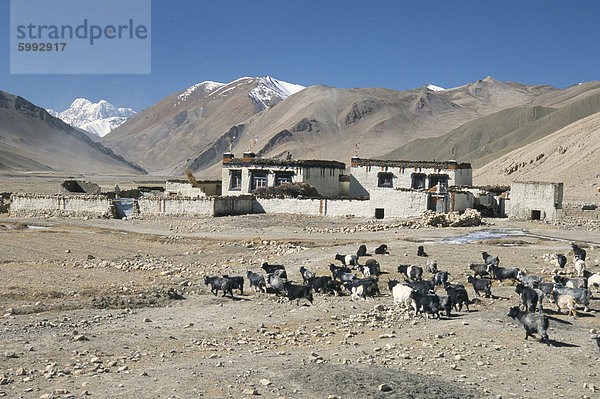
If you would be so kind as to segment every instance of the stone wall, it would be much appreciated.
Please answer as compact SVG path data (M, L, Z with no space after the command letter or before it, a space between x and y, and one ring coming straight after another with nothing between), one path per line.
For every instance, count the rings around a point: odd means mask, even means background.
M143 216L145 215L184 216L213 216L213 198L205 197L173 197L169 198L151 197L146 198L140 198L137 200L139 209L139 214Z
M557 211L558 218L562 220L579 221L587 221L600 220L600 204L592 203L563 203L562 208Z
M17 194L11 194L10 216L25 217L40 217L53 216L76 217L114 217L114 208L111 200L107 197L103 195L74 195L70 196L64 195Z

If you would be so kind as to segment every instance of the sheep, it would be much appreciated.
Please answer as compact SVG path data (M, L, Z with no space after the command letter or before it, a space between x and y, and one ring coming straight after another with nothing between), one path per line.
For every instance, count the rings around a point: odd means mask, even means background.
M531 288L533 287L534 282L540 283L544 282L544 278L542 276L530 275L525 273L521 271L520 270L517 274L517 279L522 283L527 286Z
M425 294L429 292L433 292L435 288L433 281L426 280L424 281L411 281L405 280L402 284L410 287L414 290L420 292L421 294Z
M538 301L538 296L537 292L533 289L526 286L520 283L515 287L515 292L519 294L526 310L530 312L535 312Z
M548 325L549 325L547 317L543 313L539 314L522 311L517 307L511 307L507 315L512 318L519 321L525 329L526 333L525 340L527 340L529 336L533 337L533 333L539 333L541 337L548 346L550 345L547 333Z
M344 286L347 291L351 293L351 298L352 300L360 298L364 299L368 296L374 297L376 295L380 293L378 287L376 278L368 278L366 279L357 279L350 281L345 282Z
M469 263L468 267L473 271L475 277L476 276L482 277L486 276L490 276L491 266L486 264L479 264Z
M508 279L512 279L513 281L518 280L517 277L519 270L518 268L510 268L498 267L492 266L491 268L492 274L495 279L499 280L500 284L503 280Z
M381 244L380 246L375 249L375 254L389 254L388 249L387 251L388 246L385 244Z
M474 290L477 296L480 296L480 291L484 291L486 297L488 298L493 295L491 293L491 280L484 278L477 278L473 276L468 276L467 282L472 284Z
M266 262L264 262L261 267L265 272L267 275L275 273L278 270L282 270L282 272L278 272L278 276L282 278L287 279L287 274L283 265L270 265Z
M423 269L422 268L418 266L406 265L401 265L397 268L398 272L403 273L407 278L415 280L421 280L422 278Z
M586 271L586 265L584 260L576 258L574 262L574 267L576 271L578 276L582 276L584 271Z
M370 258L365 261L364 266L364 267L368 267L370 275L379 276L381 273L380 265L378 261L374 259Z
M371 255L367 253L367 250L366 245L362 244L364 245L360 245L356 255L358 257L371 256Z
M494 267L498 267L499 265L500 260L498 256L492 256L485 251L482 251L482 256L485 264L487 265L491 265Z
M254 273L250 271L247 271L247 277L250 283L250 287L254 289L254 291L260 290L266 293L266 284L264 276Z
M434 259L428 259L426 262L426 270L431 273L434 274L438 272L437 265L437 261Z
M338 254L335 255L335 259L340 261L341 262L343 266L358 266L358 257L355 255L342 255L338 253Z
M578 279L561 276L556 275L554 276L553 277L553 282L561 284L565 286L565 287L572 288L587 288L588 284L588 281L584 279Z
M308 300L312 305L313 299L312 290L310 286L302 285L296 285L289 282L285 282L283 286L284 291L289 301L298 300L296 299L304 298Z
M394 303L398 306L403 305L408 309L410 302L410 294L413 289L405 285L401 284L396 280L389 280L388 283L388 287L392 294Z
M556 283L554 287L554 291L558 292L560 294L564 294L571 295L575 299L576 303L584 306L584 311L587 313L591 294L589 290L585 288L571 288L563 286L562 284Z
M586 251L574 243L571 243L572 248L574 255L575 258L578 258L584 261L586 260Z
M560 294L556 291L552 291L552 297L554 302L557 306L557 310L561 313L563 308L568 310L567 314L568 314L573 318L577 318L576 309L576 301L572 296L567 294L563 295Z
M438 320L440 318L439 313L440 309L440 305L439 298L436 294L423 294L417 291L412 290L409 296L411 300L411 304L415 312L414 316L415 318L419 313L434 314Z
M443 285L449 298L452 307L458 308L458 311L462 311L463 303L466 307L468 313L470 311L468 306L469 302L468 294L464 286L460 284L451 284L447 282Z
M423 245L418 247L417 256L425 257L429 256L427 255L429 254L425 253Z
M315 277L316 276L315 273L308 270L302 266L301 266L299 270L303 280L304 284L306 284L310 279Z
M236 276L230 277L227 275L223 275L223 278L229 279L231 282L231 288L234 289L239 289L240 291L240 295L243 295L244 278L241 276Z
M449 273L446 271L440 271L435 274L432 278L432 280L435 286L440 286L447 282Z
M340 286L338 281L332 280L332 278L328 276L321 276L319 277L314 277L308 280L308 284L314 291L318 293L329 294L340 294Z
M285 284L287 280L273 273L274 274L268 274L267 276L267 280L269 284L275 293L278 294L282 293L284 289Z
M230 280L225 278L215 276L211 277L205 276L204 281L205 285L211 285L211 292L216 296L218 295L218 291L221 290L223 291L223 298L228 292L233 299L233 294Z

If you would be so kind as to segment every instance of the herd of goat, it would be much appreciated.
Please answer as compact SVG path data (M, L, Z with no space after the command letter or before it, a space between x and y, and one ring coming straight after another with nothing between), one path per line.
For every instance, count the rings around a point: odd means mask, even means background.
M576 306L582 306L587 313L591 295L591 287L600 287L600 274L587 272L585 264L586 251L573 243L574 267L579 278L572 278L556 275L547 283L543 277L525 273L517 268L500 268L500 258L482 251L483 262L468 264L472 275L467 278L477 296L492 297L492 279L498 280L501 285L505 279L517 283L515 290L522 303L509 309L508 316L520 322L526 330L525 339L537 332L548 345L548 320L543 311L543 297L557 306L558 311L567 311L572 318L577 317ZM335 258L340 264L330 264L331 276L319 276L304 267L299 267L303 285L289 282L285 266L265 263L261 266L265 275L247 271L246 276L252 289L256 292L268 292L287 297L291 301L304 298L313 304L313 291L325 295L350 295L352 300L380 295L378 283L381 271L379 262L372 257L359 264L359 259L370 256L365 245L361 245L356 254L346 255L336 254ZM449 282L449 272L438 270L436 260L427 258L425 268L432 278L423 279L423 267L412 265L401 265L396 269L405 277L404 281L388 280L387 285L397 306L414 311L414 317L420 314L440 318L440 311L450 318L452 310L460 312L464 305L468 313L470 300L464 284ZM204 282L215 296L220 292L233 298L233 290L237 288L243 296L244 276L204 277ZM565 254L557 254L554 261L558 267L565 268L567 261ZM383 244L374 250L375 254L388 254L388 246ZM422 245L417 250L417 256L428 257ZM437 296L436 287L442 287L447 295Z

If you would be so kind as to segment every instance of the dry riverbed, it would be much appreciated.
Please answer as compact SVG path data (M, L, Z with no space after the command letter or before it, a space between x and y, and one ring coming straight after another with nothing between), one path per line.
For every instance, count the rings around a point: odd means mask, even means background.
M545 254L570 251L569 241L578 241L588 250L588 270L600 272L600 233L542 224L489 219L487 225L474 228L408 228L399 223L374 222L360 219L262 215L240 217L112 220L0 218L0 326L0 396L15 398L195 398L199 397L328 398L477 398L484 397L573 398L600 397L600 352L592 338L600 328L596 310L600 309L596 291L588 313L579 310L577 320L556 312L554 305L544 302L550 321L550 347L534 339L524 340L524 329L506 315L508 308L519 303L511 283L492 287L494 298L476 297L471 287L467 287L471 299L470 312L462 311L440 320L412 317L394 306L386 286L387 278L398 278L397 265L409 263L424 266L425 259L416 256L416 247L421 244L442 270L449 270L452 280L466 284L468 262L480 262L483 249L500 257L502 266L517 267L550 278L555 267L543 259ZM382 243L389 245L390 255L376 255L385 273L380 278L381 297L361 301L316 295L313 306L251 291L247 283L243 295L236 291L234 299L214 297L203 283L203 275L244 274L246 270L258 271L263 261L285 264L290 279L301 281L298 269L301 265L324 276L336 253L354 253L363 242L370 251Z

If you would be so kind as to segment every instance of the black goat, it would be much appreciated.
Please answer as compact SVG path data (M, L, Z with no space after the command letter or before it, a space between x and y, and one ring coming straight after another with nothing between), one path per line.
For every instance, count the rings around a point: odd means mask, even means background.
M426 280L424 281L409 281L407 280L401 283L412 288L413 290L418 292L424 295L425 294L434 291L435 287L433 281Z
M335 255L335 259L340 261L341 262L343 266L358 266L358 257L355 255L343 255L339 253Z
M577 258L578 258L584 261L586 260L586 251L574 243L571 244L574 253L574 257Z
M480 291L483 291L485 293L485 297L489 297L492 296L491 291L491 280L486 278L477 278L473 276L468 276L467 282L472 284L474 290L477 296L480 296Z
M351 273L351 271L349 268L341 266L335 266L334 264L330 264L330 270L334 279L339 279L340 276L346 273Z
M378 261L372 258L366 260L363 266L368 268L369 272L369 274L374 276L378 276L381 274L380 265Z
M526 311L531 312L535 312L538 301L538 296L537 292L533 289L526 286L520 283L516 286L515 290L520 296Z
M499 265L500 260L498 256L492 256L488 253L485 251L483 251L482 254L483 259L486 265L493 265L494 267L498 267Z
M282 265L270 265L266 262L264 262L261 267L265 272L267 274L272 274L276 272L278 270L282 270L282 272L278 272L278 276L282 278L287 279L287 274L284 266Z
M339 281L333 280L328 276L322 276L318 277L314 277L308 280L308 284L314 291L318 293L329 294L335 294L339 295L341 291L341 285Z
M553 282L561 284L565 286L565 287L572 288L587 288L587 279L584 278L582 279L571 278L562 276L554 275L553 278Z
M381 244L380 246L375 249L375 254L389 254L389 252L387 250L388 246L385 244Z
M291 301L298 299L303 298L307 299L312 305L313 299L312 289L310 286L302 285L298 285L287 282L284 285L284 291L288 299Z
M250 271L247 271L247 277L249 281L250 285L250 287L254 289L254 291L260 290L266 293L266 284L264 276L258 274Z
M518 280L518 276L519 270L518 268L508 268L498 267L492 266L491 270L492 272L493 278L497 279L501 284L503 280L510 279L514 281Z
M306 284L310 279L315 277L316 276L315 273L308 270L303 266L301 266L299 270L302 277L304 283Z
M448 296L452 306L458 309L458 311L462 311L462 306L465 305L468 313L469 311L469 301L468 294L465 288L462 284L451 284L447 282L444 285L444 287Z
M366 278L362 279L356 279L348 281L343 284L344 288L351 294L352 299L359 298L359 297L364 299L368 296L373 297L380 294L376 278Z
M415 280L421 280L422 278L423 270L422 268L418 266L408 265L401 265L397 268L398 272L403 273L407 278Z
M272 273L274 274L268 274L267 276L267 280L273 291L277 294L279 294L283 292L285 284L287 281L286 279L282 278L276 274Z
M228 279L216 276L212 277L204 276L204 282L206 286L211 285L211 292L217 297L219 290L223 291L223 296L225 296L228 292L233 299L232 287L231 286L231 281Z
M468 267L472 270L475 276L483 277L486 276L490 276L491 266L487 264L478 264L470 263Z
M544 277L540 276L527 274L522 272L523 271L519 271L517 274L517 279L522 283L527 286L531 288L533 288L533 286L534 282L539 283L537 284L544 282Z
M569 288L557 283L554 287L554 291L556 291L562 295L570 295L575 299L576 303L584 306L584 311L587 312L591 295L591 293L588 289L584 288Z
M364 245L360 245L358 250L357 251L357 257L371 256L371 255L367 253L367 250L366 245L362 244Z
M507 315L512 318L519 321L522 324L526 331L525 339L527 340L529 336L533 337L533 333L539 333L541 337L548 346L549 342L547 331L549 325L548 320L543 313L533 313L522 311L517 307L511 307Z
M415 317L420 313L432 314L436 316L437 319L439 319L439 312L441 308L439 298L436 294L429 294L431 293L423 294L414 290L410 293L410 297L412 301L412 305L415 311Z
M426 257L429 255L426 252L425 254L424 248L423 246L419 246L417 252L417 256Z
M442 286L448 281L448 277L449 273L446 271L438 271L432 278L432 280L435 286Z
M537 289L538 289L543 292L545 296L549 296L552 292L554 287L554 283L538 282L534 282L532 288Z
M563 254L558 254L556 255L557 259L556 259L558 264L560 268L564 268L567 262L567 259L565 255Z
M240 295L243 295L244 278L241 276L236 276L230 277L227 275L223 275L223 278L229 279L231 282L231 288L234 289L239 289L240 291Z

